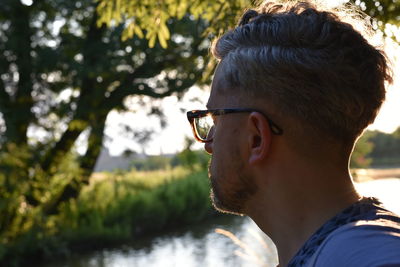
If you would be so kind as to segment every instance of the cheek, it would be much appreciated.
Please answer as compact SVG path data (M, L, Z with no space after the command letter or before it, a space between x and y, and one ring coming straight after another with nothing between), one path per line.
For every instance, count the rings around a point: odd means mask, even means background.
M212 148L211 167L219 170L223 167L228 168L222 171L227 172L235 171L233 170L237 167L233 166L238 160L242 160L244 155L243 150L245 143L243 143L244 139L243 132L241 128L238 125L237 121L224 121L220 121L215 128L213 135L213 139L212 144L209 144Z
M210 165L210 169L213 175L219 179L226 180L231 178L228 178L237 174L237 169L240 164L239 164L241 157L240 150L237 144L228 142L221 142L219 143L215 143L213 147L213 153L211 157ZM227 139L223 141L228 141Z
M212 157L216 159L225 163L229 163L232 157L237 157L241 154L237 154L240 152L239 140L238 138L240 133L238 129L233 130L228 127L223 126L225 127L221 127L215 131L212 144L212 152L213 150Z

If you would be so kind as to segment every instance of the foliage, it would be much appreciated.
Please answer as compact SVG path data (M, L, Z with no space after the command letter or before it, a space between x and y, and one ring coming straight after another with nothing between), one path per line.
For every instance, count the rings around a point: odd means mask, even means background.
M400 3L395 0L366 0L362 1L358 0L350 0L354 3L360 7L360 9L370 16L372 19L372 24L374 29L376 30L380 29L384 34L385 36L389 37L398 42L400 42Z
M201 150L196 151L186 147L182 151L175 155L166 155L148 156L144 158L137 158L132 161L132 169L138 171L146 171L165 170L169 170L172 168L180 166L184 168L188 169L192 171L200 169L205 169L207 168L210 157L205 151Z
M363 168L371 166L376 167L400 167L400 127L393 132L389 134L378 131L366 131L363 135L358 141L353 152L350 165L353 168Z
M132 165L135 170L140 171L162 170L165 170L171 167L171 157L168 157L163 155L159 155L157 156L149 156L145 158L141 158L135 159L132 161Z
M370 140L370 136L369 132L365 132L363 136L360 137L355 145L355 147L352 154L350 162L350 167L353 168L365 168L369 166L371 164L372 160L369 156L369 155L372 150L374 146L374 145Z
M0 154L0 166L2 171L0 173L0 212L2 215L0 218L0 232L1 234L0 245L6 245L12 242L20 236L30 231L31 228L40 227L46 223L43 212L51 199L58 195L64 186L71 181L79 181L81 174L76 162L76 155L72 154L66 155L61 163L59 168L50 183L46 180L46 176L40 172L40 167L34 162L28 161L31 153L27 147L18 147L13 144L7 144L6 148Z
M0 146L2 195L1 204L0 237L13 227L16 214L26 206L28 210L44 216L56 213L62 203L78 196L82 187L87 184L103 143L106 118L111 110L127 111L131 108L124 103L128 97L136 96L140 105L141 97L161 98L173 94L181 95L185 90L199 81L204 70L209 40L201 35L206 26L203 20L184 15L180 20L170 19L163 25L172 33L167 48L162 48L158 43L151 47L139 36L121 40L126 21L114 22L108 27L98 25L97 0L81 0L69 1L61 0L33 1L30 6L21 1L5 0L0 6L0 74ZM84 155L75 157L79 176L59 182L58 173L67 155L74 154L74 145L80 136L87 136L87 148ZM35 224L22 215L17 228L23 231ZM160 107L154 106L148 112L161 116ZM47 187L54 184L56 188ZM148 9L149 14L155 13Z
M360 6L361 10L365 12L370 16L382 22L382 25L389 23L389 24L398 25L400 24L399 13L400 15L400 5L397 1L389 0L369 0L363 1L357 0L359 1L354 1L356 5Z
M248 0L237 0L233 1L229 0L212 1L196 0L192 1L184 0L147 1L135 0L102 0L97 8L100 15L98 22L99 25L106 24L109 26L122 21L127 21L122 37L124 39L129 38L135 35L141 38L146 38L149 43L149 47L153 47L158 39L162 47L166 48L170 39L171 33L167 26L168 20L173 19L180 20L189 13L195 19L201 19L207 22L208 28L203 34L210 34L217 35L236 24L238 17L243 9L251 6L254 1Z
M162 47L167 47L171 34L166 26L168 19L181 19L185 14L190 14L195 18L202 18L208 22L208 26L204 33L217 36L228 29L233 27L244 10L255 5L262 1L250 0L222 0L218 1L206 0L196 0L192 1L182 0L151 1L129 0L101 0L98 9L100 15L98 23L110 26L123 20L127 21L122 37L124 39L137 35L138 37L147 39L150 47L154 46L157 40L158 40ZM400 26L400 5L397 1L389 0L347 0L360 7L360 9L373 18L373 24L375 29L381 28L388 37L396 37L400 42L400 36L393 31L393 26Z
M191 172L182 168L176 168L166 171L138 172L134 171L124 174L104 173L96 174L89 185L84 188L79 198L63 203L59 214L53 216L39 229L32 229L11 245L3 248L3 255L0 255L0 262L7 262L9 266L13 263L22 265L32 259L44 259L57 256L68 255L68 251L72 249L106 246L128 240L133 240L143 234L154 234L158 231L163 231L169 228L174 228L192 223L197 222L215 214L209 200L209 186L205 170Z
M154 213L160 212L160 224L172 224L173 218L163 211L164 206L176 208L174 215L187 213L182 208L183 200L175 200L181 196L194 205L189 212L197 211L196 200L190 196L202 195L205 189L188 189L192 182L182 182L181 190L166 186L145 194L125 195L129 200L113 203L100 185L93 191L105 198L85 203L76 199L83 188L90 183L90 176L104 140L104 129L107 116L111 110L128 111L125 100L132 96L146 97L160 98L173 94L181 95L185 90L196 83L200 84L207 65L207 56L210 38L233 26L242 10L251 4L249 0L192 1L182 0L148 1L106 0L56 0L32 1L31 6L15 0L3 0L0 6L0 100L0 246L10 246L17 243L16 250L27 251L41 240L48 240L48 245L38 249L44 253L60 245L52 238L63 225L66 229L82 229L79 235L71 230L71 236L90 235L90 230L103 232L105 237L121 236L134 230L126 226L136 218L144 227L154 227ZM399 11L397 2L381 0L379 5L370 3L377 1L365 1L366 12L376 11L377 19L385 23L398 24ZM197 152L190 151L190 147L172 161L192 166ZM78 137L86 134L88 143L85 155L79 156L73 150ZM133 212L138 216L122 220L122 214L110 208ZM109 230L109 223L117 222L121 218L121 225ZM163 114L158 107L153 107L149 112L159 115ZM71 221L67 218L79 218L79 223ZM60 222L59 216L66 216ZM112 195L116 200L120 195ZM153 215L146 217L149 211Z
M369 133L370 137L369 138L370 142L374 143L374 147L370 154L370 155L373 160L373 166L393 166L400 167L400 126L393 133L389 134L377 131L373 131Z
M210 159L210 155L205 152L204 150L196 151L192 150L191 148L194 142L192 138L186 138L185 141L185 148L172 159L171 164L173 166L180 166L180 165L190 169L194 170L199 164L201 169L206 169L208 165Z

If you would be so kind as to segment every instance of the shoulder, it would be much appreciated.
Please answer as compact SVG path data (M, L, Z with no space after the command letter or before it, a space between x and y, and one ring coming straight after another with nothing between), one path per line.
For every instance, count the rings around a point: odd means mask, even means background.
M327 237L313 256L309 266L361 266L375 267L382 266L400 266L400 223L392 220L378 219L380 220L363 221L359 221L345 225L333 232Z

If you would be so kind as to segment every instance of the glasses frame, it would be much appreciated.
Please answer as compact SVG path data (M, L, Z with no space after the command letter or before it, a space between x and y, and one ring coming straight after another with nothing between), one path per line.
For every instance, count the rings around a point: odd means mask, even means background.
M196 118L200 118L205 117L210 115L217 116L233 113L234 113L257 112L263 115L267 120L272 133L275 135L281 135L283 134L283 130L275 123L264 113L260 111L255 109L245 108L229 108L225 109L218 109L200 110L196 110L188 111L187 113L187 117L191 126L195 139L200 142L204 143L208 143L212 141L214 139L205 140L200 137L196 129L196 127L194 121Z

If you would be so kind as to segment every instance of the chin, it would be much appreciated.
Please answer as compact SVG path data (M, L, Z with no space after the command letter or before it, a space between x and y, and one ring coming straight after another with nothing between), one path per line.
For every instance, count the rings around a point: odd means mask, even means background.
M234 214L235 215L243 216L245 215L243 211L242 205L237 205L240 204L236 201L231 202L227 201L226 200L222 201L221 195L218 190L216 190L214 186L212 186L210 194L210 199L211 197L212 204L216 210L222 213Z
M212 160L209 165L208 172L209 179L211 187L211 191L210 196L212 203L216 210L224 213L228 213L242 216L246 214L245 209L245 205L247 202L256 191L255 186L252 182L253 178L243 174L242 164L238 164L234 165L239 169L236 171L225 173L218 172L212 165Z

